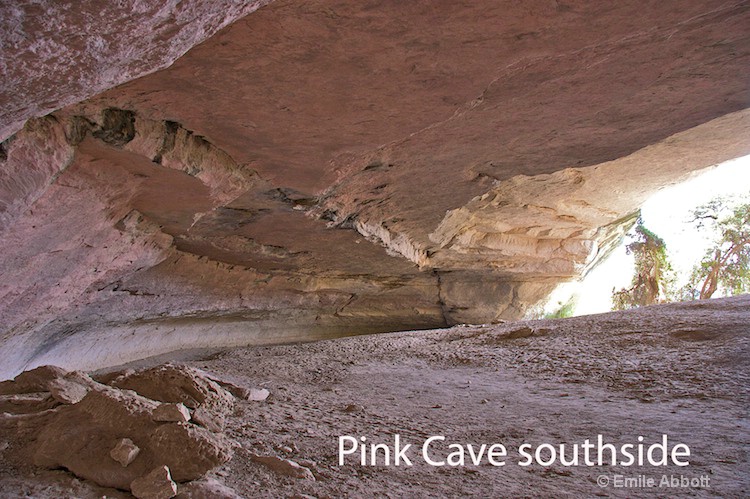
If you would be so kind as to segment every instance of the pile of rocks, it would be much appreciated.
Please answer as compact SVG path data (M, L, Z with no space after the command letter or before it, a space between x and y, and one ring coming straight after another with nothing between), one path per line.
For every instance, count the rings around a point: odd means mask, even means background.
M247 400L261 400L268 396L268 391L247 388L217 379L199 370L183 366L168 364L139 371L129 370L94 379L82 372L68 372L53 366L44 366L21 374L13 380L0 383L0 426L27 436L26 455L36 465L52 469L65 468L79 477L91 480L99 485L131 491L139 499L173 498L177 493L177 482L187 482L200 478L213 468L227 462L233 455L233 444L223 433L226 416L233 410L234 400L232 392Z

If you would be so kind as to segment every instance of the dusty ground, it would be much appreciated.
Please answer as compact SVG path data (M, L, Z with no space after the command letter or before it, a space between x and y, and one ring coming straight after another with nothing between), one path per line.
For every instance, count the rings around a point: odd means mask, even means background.
M229 463L213 476L246 497L360 497L563 496L688 496L747 497L750 493L750 426L748 422L750 363L750 295L731 299L656 307L631 312L490 326L460 326L445 330L365 336L298 345L246 348L224 351L187 363L272 391L267 402L240 402L227 433L242 446ZM686 443L691 451L689 467L609 467L519 466L518 446L523 443L579 444L600 434L612 444L636 443L640 435L648 445L668 434L670 444ZM4 461L0 463L0 497L128 497L67 477L65 473L12 468ZM509 452L506 466L431 467L419 456L422 443L431 435L445 435L445 444L432 447L444 457L447 443L505 444ZM392 443L394 434L411 445L412 467L361 466L352 455L339 467L336 440L342 435L365 436L370 442ZM665 474L693 478L708 476L708 488L614 488L615 475L660 481ZM298 461L314 470L316 482L278 475L251 461L250 453L276 455ZM596 485L598 476L606 474L611 484L604 489Z

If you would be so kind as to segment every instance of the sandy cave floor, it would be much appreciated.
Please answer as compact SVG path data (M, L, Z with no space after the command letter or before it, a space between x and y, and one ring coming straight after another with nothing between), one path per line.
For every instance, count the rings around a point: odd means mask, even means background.
M728 299L653 307L641 310L565 319L520 322L488 326L460 326L442 330L363 336L296 345L238 348L192 358L185 363L272 391L266 403L238 401L226 433L241 445L231 461L211 475L245 497L294 497L303 494L316 497L459 497L475 495L490 497L679 496L750 497L750 295ZM689 467L612 467L518 466L518 446L523 443L581 443L600 434L613 444L636 443L640 434L649 445L667 434L671 444L686 443L691 451ZM0 497L131 497L123 492L96 487L62 472L17 468L0 459ZM506 466L432 467L421 459L421 444L431 435L445 435L445 444L433 446L435 456L445 456L448 443L503 443L509 451ZM412 467L362 466L350 455L343 467L338 465L338 436L366 436L369 442L392 443L394 434L411 445ZM661 479L664 474L691 478L708 477L709 488L613 488L615 475ZM316 482L276 474L250 460L250 453L271 454L301 462L313 470ZM606 475L611 485L603 489L597 485L599 475Z

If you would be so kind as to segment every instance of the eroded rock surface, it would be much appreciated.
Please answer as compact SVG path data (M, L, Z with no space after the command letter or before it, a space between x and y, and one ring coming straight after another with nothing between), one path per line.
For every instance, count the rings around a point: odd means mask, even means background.
M134 496L139 499L169 499L175 496L177 492L177 486L172 480L168 466L160 466L145 476L135 479L131 484L131 490Z
M73 1L37 2L24 0L5 5L0 14L0 45L4 46L0 60L0 100L3 104L0 114L0 142L17 131L28 118L39 117L64 106L84 99L116 85L167 66L191 48L236 19L253 11L268 2L264 1L207 0L170 1L157 3L138 0L99 4Z
M4 378L45 363L87 370L180 349L296 341L354 334L517 319L562 282L579 276L602 258L632 222L640 204L654 191L722 161L749 153L747 98L750 10L745 1L688 0L679 6L628 1L612 6L588 2L489 2L422 4L407 2L273 2L242 18L265 2L205 2L193 0L156 7L136 2L114 4L88 17L89 6L49 5L45 16L35 16L43 7L25 1L4 12L3 97L8 103L0 119L4 135L28 118L56 110L52 115L30 120L0 148L0 324L0 343L10 359L0 371ZM109 87L172 63L169 67L92 96Z
M225 416L232 411L234 400L233 396L216 383L196 370L175 365L168 364L148 370L123 374L110 382L111 385L121 389L132 390L139 394L150 399L173 404L181 404L185 407L191 409L193 419L210 429L219 431L223 428ZM163 404L156 409L157 416L162 410Z

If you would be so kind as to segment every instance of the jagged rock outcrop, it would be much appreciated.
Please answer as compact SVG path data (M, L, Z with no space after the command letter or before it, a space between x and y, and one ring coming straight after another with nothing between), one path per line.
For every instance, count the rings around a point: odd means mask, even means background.
M338 335L497 321L520 317L558 284L588 271L619 238L648 194L713 164L749 153L747 100L750 10L745 2L689 0L676 9L669 5L622 2L615 7L583 2L474 2L467 4L273 2L221 30L166 68L77 103L102 89L164 66L193 44L264 2L212 4L195 0L154 10L139 3L122 23L120 7L107 7L100 16L119 30L141 18L138 41L124 49L120 39L97 49L96 21L84 15L76 22L62 6L49 7L68 28L79 22L92 46L84 50L31 21L5 33L37 33L38 46L87 56L51 62L41 50L33 85L19 85L31 48L20 37L4 55L5 71L15 62L2 94L17 93L0 116L2 130L17 130L19 121L69 103L49 116L33 119L0 148L0 324L0 342L9 359L0 373L7 378L28 367L51 363L88 369L179 349L326 338ZM4 14L18 20L32 7L23 3ZM54 88L47 82L54 69L66 71Z

